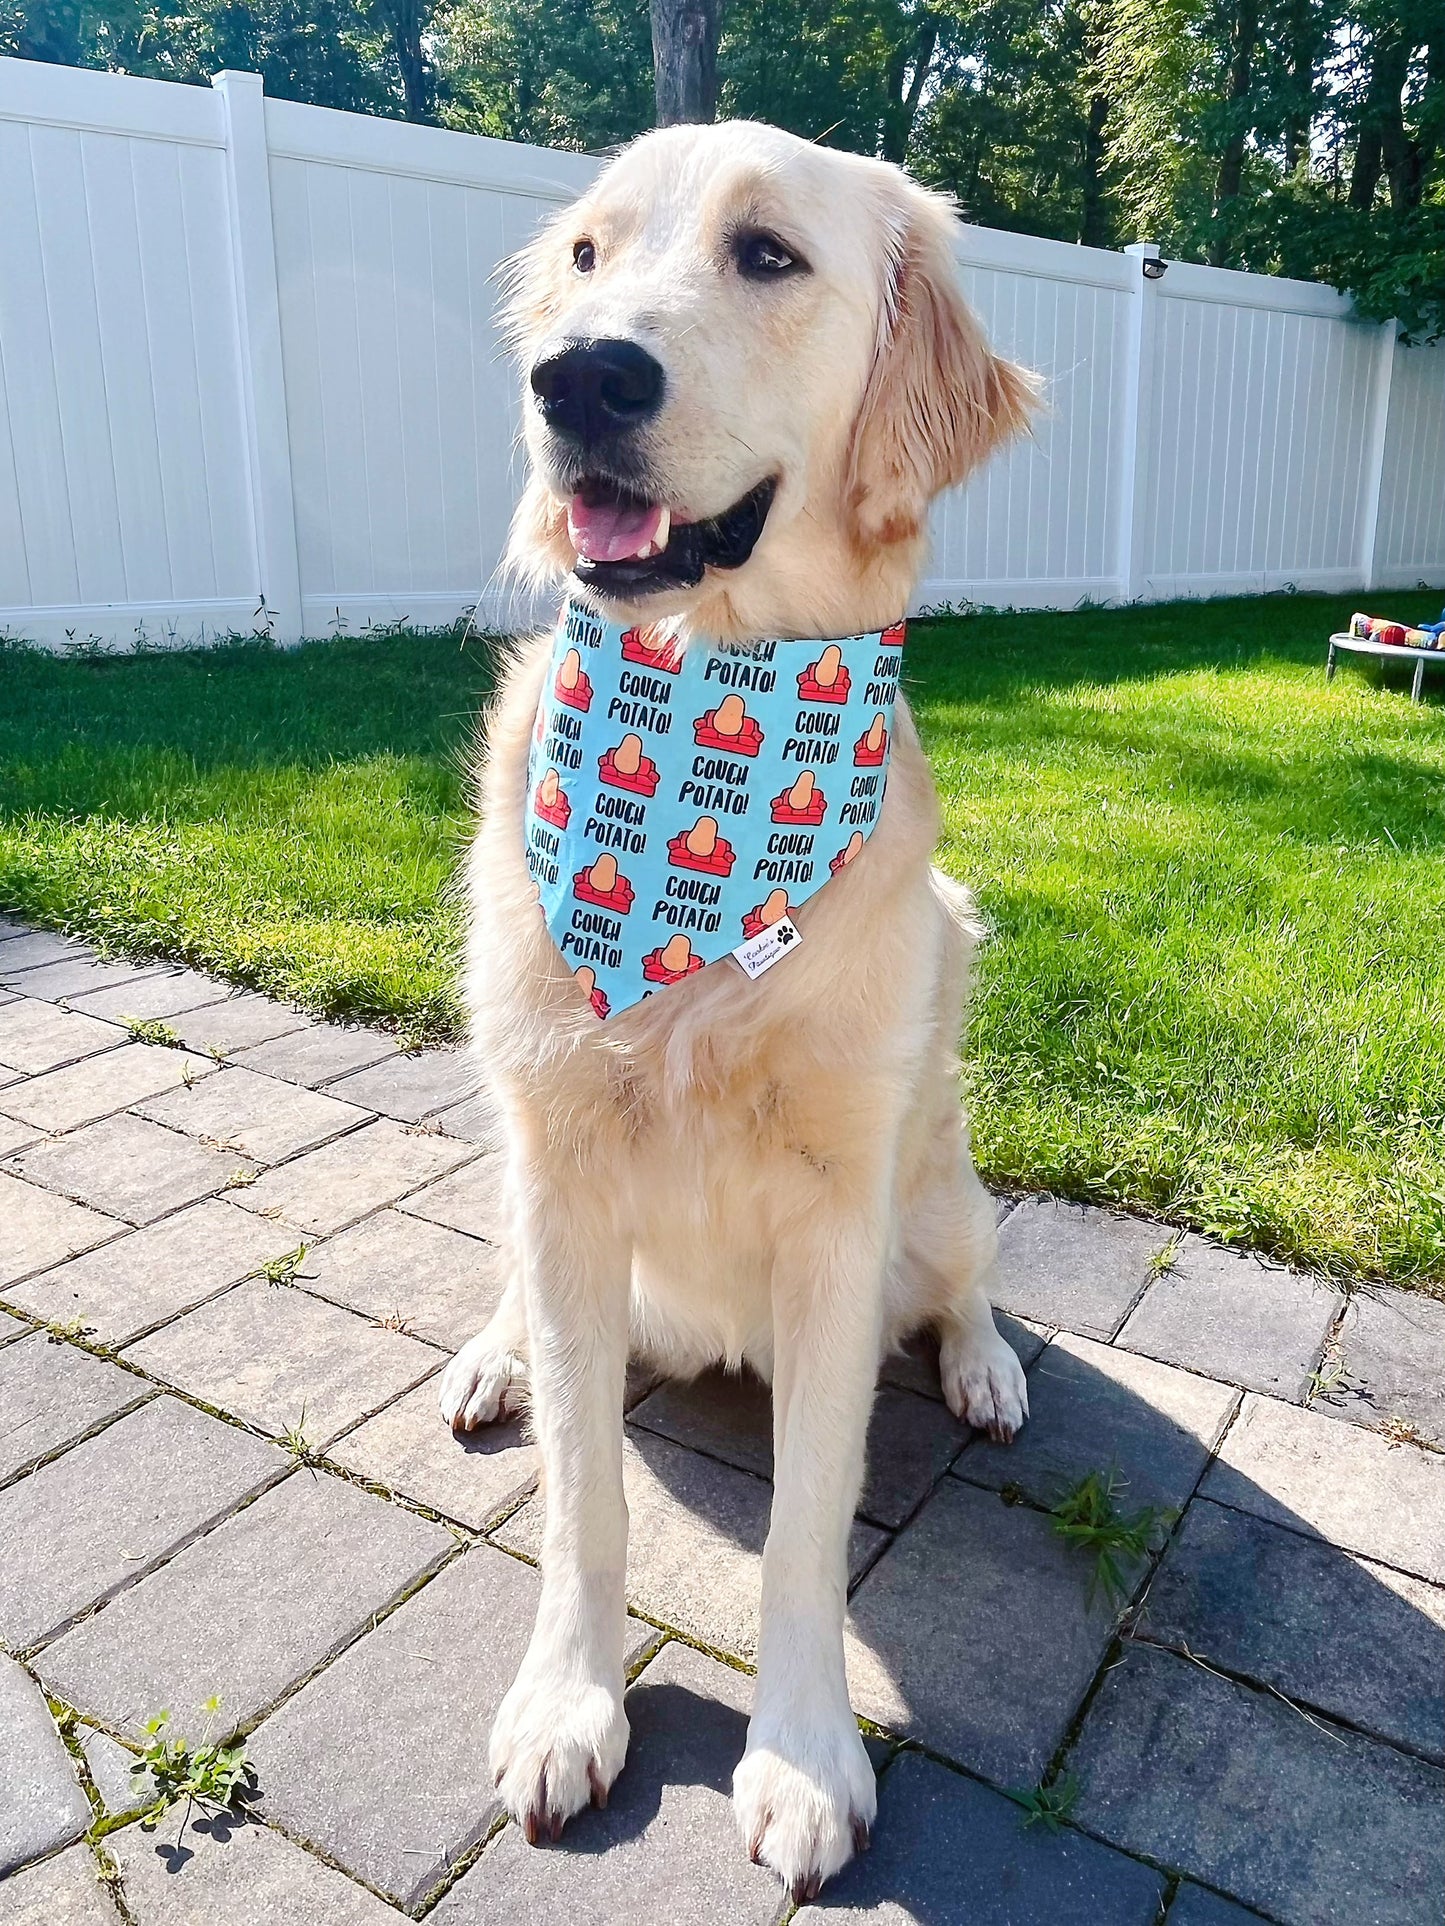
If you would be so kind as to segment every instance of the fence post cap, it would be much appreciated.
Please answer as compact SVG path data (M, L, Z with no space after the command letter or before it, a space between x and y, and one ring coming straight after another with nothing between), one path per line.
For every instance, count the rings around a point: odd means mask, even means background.
M1137 242L1127 245L1122 251L1127 255L1143 259L1158 259L1160 255L1160 245L1150 242Z
M210 83L213 88L226 89L232 87L253 88L262 92L265 86L261 75L242 70L225 69L213 75Z

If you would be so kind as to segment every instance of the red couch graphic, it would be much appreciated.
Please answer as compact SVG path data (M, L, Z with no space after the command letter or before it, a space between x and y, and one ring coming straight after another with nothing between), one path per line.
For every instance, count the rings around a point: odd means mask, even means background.
M689 938L681 933L672 936L665 945L651 951L643 958L643 976L650 983L673 984L703 968L706 960L700 955L692 951Z
M729 877L735 861L735 851L729 842L719 834L716 820L709 816L700 816L691 830L675 834L668 842L668 860L670 865L722 877Z
M816 826L822 822L826 809L826 799L822 790L817 788L813 770L804 770L790 787L771 800L771 820L776 823Z
M600 782L651 798L655 793L660 778L656 763L643 752L642 739L634 733L627 733L615 747L608 749L598 760Z
M590 966L581 965L574 972L574 979L583 993L588 999L595 1014L604 1021L610 1014L610 1004L605 992L597 985L595 972Z
M842 704L847 701L851 686L850 672L842 660L842 653L838 645L829 643L817 660L800 673L797 678L799 699L806 702L824 702Z
M854 830L846 845L830 859L829 868L831 874L836 875L840 870L853 861L862 848L865 840L861 832Z
M592 685L583 668L579 651L569 647L559 664L554 680L554 694L557 701L569 707L585 713L590 709L593 693Z
M570 819L571 809L567 796L561 788L559 774L555 768L549 768L544 774L536 789L534 797L534 810L537 815L556 828L565 830Z
M619 872L615 857L605 852L596 857L593 862L576 873L573 880L573 894L581 900L623 915L629 913L634 900L634 890L628 879Z
M699 745L749 757L756 756L763 742L763 732L757 720L748 714L742 697L735 693L728 693L719 704L694 722L694 740Z
M792 908L785 890L777 888L770 892L764 902L745 914L742 920L743 934L748 938L755 936L792 914Z
M621 655L624 660L654 670L674 674L680 673L681 663L675 634L652 625L633 627L624 633L621 643Z
M887 757L889 748L889 737L884 715L880 711L874 718L868 729L854 745L853 760L855 766L868 767L881 767Z

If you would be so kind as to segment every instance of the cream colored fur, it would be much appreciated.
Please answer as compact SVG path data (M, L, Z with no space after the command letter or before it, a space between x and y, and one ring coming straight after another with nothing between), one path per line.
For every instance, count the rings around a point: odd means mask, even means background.
M492 1733L492 1761L507 1806L534 1839L607 1791L627 1749L622 1676L627 1518L622 1486L622 1390L629 1348L676 1374L745 1361L772 1380L776 1429L773 1522L764 1555L756 1705L733 1791L745 1843L799 1895L814 1891L862 1843L874 1818L874 1778L848 1705L842 1646L847 1545L879 1359L922 1325L939 1331L944 1395L958 1416L1007 1439L1027 1415L1023 1372L994 1327L984 1289L995 1245L993 1204L973 1173L955 1074L975 922L966 894L930 867L939 820L931 776L903 700L881 819L859 856L795 913L803 944L757 983L724 961L600 1024L546 932L523 858L524 765L549 643L518 650L488 721L480 826L470 858L471 944L468 986L476 1044L506 1124L515 1269L497 1312L446 1371L441 1408L462 1429L516 1408L528 1383L545 1474L543 1597L531 1646ZM617 615L680 615L688 638L821 637L881 627L906 607L920 566L928 501L1026 422L1030 381L989 352L955 285L952 211L887 165L823 150L757 125L659 132L628 149L522 259L513 313L523 363L563 334L636 338L664 364L668 400L647 438L649 464L677 515L718 514L768 474L780 484L764 534L746 567ZM534 410L527 431L534 472L515 524L517 558L539 575L571 568L558 452ZM805 257L811 272L759 287L730 269L729 238L741 223L774 231ZM571 252L582 237L595 243L597 267L579 276Z

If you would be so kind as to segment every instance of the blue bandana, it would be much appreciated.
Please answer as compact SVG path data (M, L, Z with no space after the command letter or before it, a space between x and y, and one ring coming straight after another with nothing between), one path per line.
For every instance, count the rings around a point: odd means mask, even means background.
M886 781L905 624L833 641L678 646L670 626L621 629L574 600L559 619L529 754L525 853L550 933L601 1019L731 954L755 977L801 940L790 915L861 849L879 814Z

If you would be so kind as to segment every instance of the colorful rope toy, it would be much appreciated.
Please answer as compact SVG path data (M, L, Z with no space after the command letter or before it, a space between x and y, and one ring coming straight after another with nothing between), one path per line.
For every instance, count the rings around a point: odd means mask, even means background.
M1445 610L1438 622L1413 627L1382 617L1374 617L1357 612L1351 616L1349 634L1354 637L1407 648L1445 651Z

